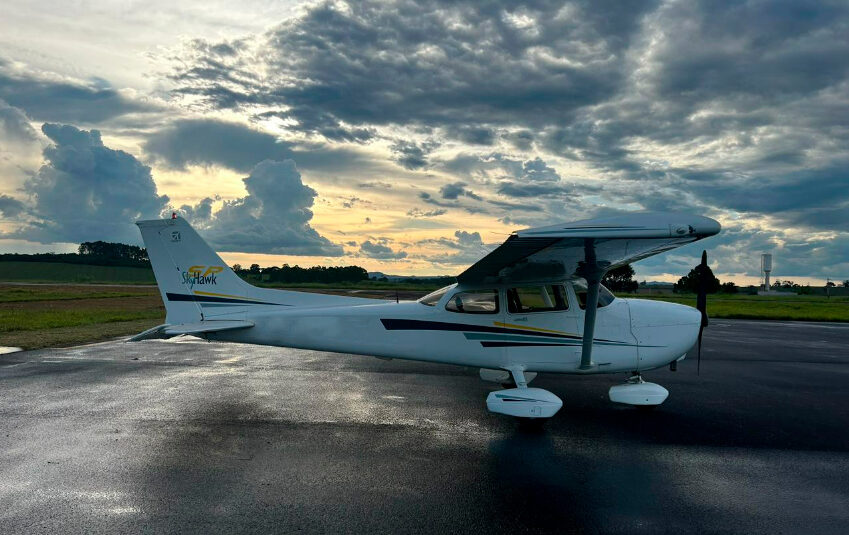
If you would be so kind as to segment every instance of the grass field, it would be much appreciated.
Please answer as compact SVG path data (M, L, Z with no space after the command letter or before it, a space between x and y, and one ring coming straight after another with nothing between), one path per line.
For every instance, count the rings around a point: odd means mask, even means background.
M799 296L787 297L713 294L707 297L707 309L709 317L716 318L781 320L849 322L849 297ZM641 298L667 301L692 306L696 304L696 295L671 295L669 296L635 296Z
M166 314L157 288L140 286L110 287L68 285L37 285L17 286L0 284L0 345L33 349L44 347L71 345L108 339L139 332L162 322Z

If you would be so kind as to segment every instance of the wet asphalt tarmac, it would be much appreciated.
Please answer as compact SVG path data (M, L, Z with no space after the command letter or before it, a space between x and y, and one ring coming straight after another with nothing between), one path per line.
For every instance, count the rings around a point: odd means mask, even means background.
M190 338L129 344L111 342L89 346L0 355L0 533L175 532L521 533L525 532L700 533L848 533L849 519L849 325L715 320L707 331L700 376L692 358L681 363L677 372L658 370L644 375L671 390L665 405L651 412L610 404L606 391L624 376L541 376L533 382L564 399L564 408L540 430L485 411L485 396L497 386L480 381L472 369L306 351L209 343Z

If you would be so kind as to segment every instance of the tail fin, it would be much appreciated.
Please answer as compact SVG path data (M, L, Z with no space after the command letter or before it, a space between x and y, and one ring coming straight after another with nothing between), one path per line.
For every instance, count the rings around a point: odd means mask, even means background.
M141 221L137 222L166 308L168 324L182 324L199 322L213 318L222 319L237 318L245 313L247 303L251 304L251 286L236 275L183 218L177 217L172 219Z

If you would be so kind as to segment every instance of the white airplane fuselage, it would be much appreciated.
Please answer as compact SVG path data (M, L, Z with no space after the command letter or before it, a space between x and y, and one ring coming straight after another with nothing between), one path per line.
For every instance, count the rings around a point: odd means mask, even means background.
M598 309L592 354L593 368L580 370L584 313L570 281L564 281L569 303L567 310L510 314L506 301L507 286L489 285L480 288L499 291L497 311L489 313L464 313L447 310L446 305L457 292L471 290L468 286L453 286L432 306L415 301L393 302L371 302L363 299L325 296L317 306L271 306L247 307L243 316L228 312L227 319L246 319L255 325L249 329L208 333L207 339L442 363L492 369L507 369L517 366L530 372L587 373L633 372L661 367L683 356L696 343L701 317L697 310L683 305L647 300L618 298ZM261 290L264 296L280 295L279 303L286 303L285 294L305 296L298 292Z

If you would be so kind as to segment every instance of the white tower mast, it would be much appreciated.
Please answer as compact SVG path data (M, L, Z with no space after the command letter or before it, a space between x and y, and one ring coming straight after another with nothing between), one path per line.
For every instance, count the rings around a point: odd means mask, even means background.
M772 254L761 254L761 269L763 273L764 283L764 291L770 291L770 274L772 270Z

